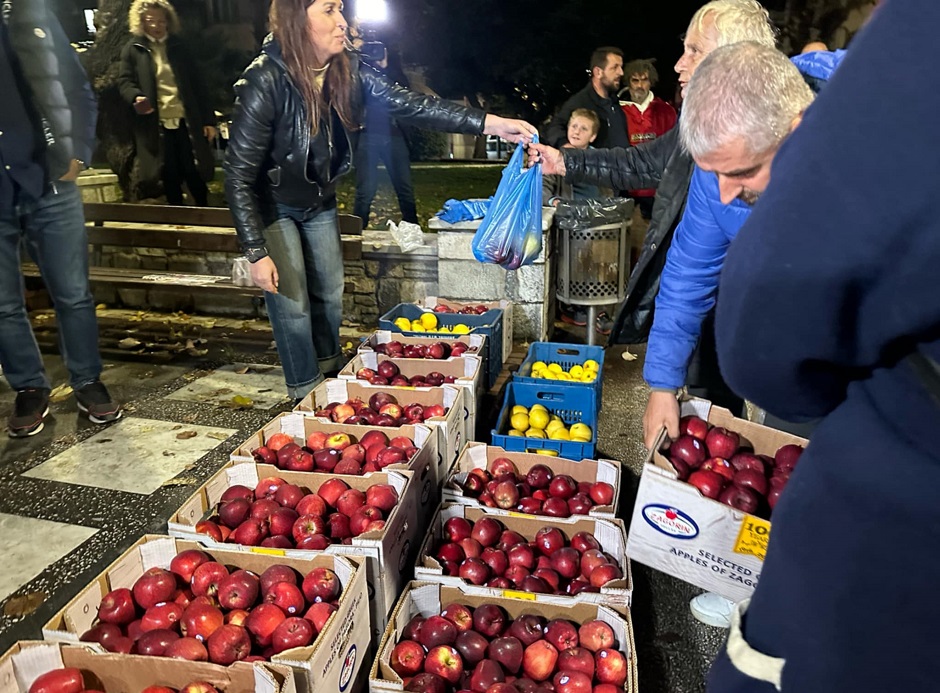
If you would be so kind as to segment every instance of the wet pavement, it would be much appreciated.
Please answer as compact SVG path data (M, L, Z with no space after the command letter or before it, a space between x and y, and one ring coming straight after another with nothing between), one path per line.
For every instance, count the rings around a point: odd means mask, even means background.
M184 356L170 362L110 361L102 377L116 399L128 404L124 420L107 427L94 426L78 414L72 396L54 402L44 431L23 441L0 437L0 551L5 569L0 574L0 653L16 640L41 637L41 626L96 575L144 533L165 533L166 519L214 472L227 462L230 451L277 414L289 409L273 352L239 353L226 349L225 358L212 361ZM642 693L691 693L704 690L705 673L725 633L694 621L687 603L699 590L634 562L635 593L633 614ZM621 516L629 520L644 453L640 440L640 421L647 391L641 377L642 359L623 360L617 347L606 355L598 455L625 463ZM54 387L68 382L64 366L57 356L46 354L46 364ZM4 380L0 379L0 417L9 416L14 395Z

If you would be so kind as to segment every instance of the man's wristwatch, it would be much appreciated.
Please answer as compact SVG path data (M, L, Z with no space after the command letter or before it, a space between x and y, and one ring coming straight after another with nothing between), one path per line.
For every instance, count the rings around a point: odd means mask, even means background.
M254 248L249 248L244 251L244 256L250 263L254 263L268 256L269 254L265 246Z

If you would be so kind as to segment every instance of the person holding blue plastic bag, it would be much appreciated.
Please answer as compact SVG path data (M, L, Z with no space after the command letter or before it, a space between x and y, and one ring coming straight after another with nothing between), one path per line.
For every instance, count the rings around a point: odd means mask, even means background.
M349 49L346 20L340 0L273 0L270 11L271 36L266 39L261 52L236 83L237 98L225 164L226 192L239 238L251 268L252 281L263 290L290 397L296 401L307 395L329 372L338 370L343 362L339 341L344 275L336 208L336 181L352 168L357 135L363 124L363 112L370 104L385 107L391 118L420 127L475 135L492 134L514 142L528 142L537 132L533 126L409 91L391 84Z

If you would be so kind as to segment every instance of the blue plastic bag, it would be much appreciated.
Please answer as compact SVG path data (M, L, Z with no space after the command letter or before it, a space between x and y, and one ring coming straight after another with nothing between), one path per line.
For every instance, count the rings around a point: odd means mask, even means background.
M445 202L442 209L437 212L436 216L449 224L453 224L465 221L470 221L483 218L489 205L493 197L486 199L476 199L462 200L450 199Z
M533 262L540 255L542 244L542 172L541 163L527 169L523 167L524 145L519 145L502 173L501 180L485 216L472 241L472 248L475 258L481 262L498 264L505 269L512 270Z

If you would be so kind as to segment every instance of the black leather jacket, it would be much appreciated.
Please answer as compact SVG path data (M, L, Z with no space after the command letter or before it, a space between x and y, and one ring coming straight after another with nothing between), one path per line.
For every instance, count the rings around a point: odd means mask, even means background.
M41 120L36 126L45 145L45 163L49 180L55 181L68 172L74 158L90 164L95 142L97 104L86 74L64 31L52 11L44 0L4 0L0 18L9 28L10 43L18 59L22 74L29 88L32 103Z
M322 123L312 144L307 110L300 92L289 76L277 41L269 36L261 53L247 68L235 86L237 97L230 139L225 162L226 194L243 248L256 248L264 245L264 229L276 220L274 203L311 210L328 207L334 203L336 180L350 170L355 149L354 134L341 127L328 128ZM418 127L474 135L482 134L485 115L484 111L464 107L433 97L420 95L389 83L374 69L359 62L355 54L349 53L353 82L353 104L357 122L362 124L364 105L371 101L379 101L396 120ZM335 145L345 153L337 166L330 156ZM314 155L312 172L307 163L312 149ZM331 123L339 123L338 117L331 113ZM332 130L333 140L327 139Z
M652 326L654 305L672 236L684 210L695 163L679 142L679 127L675 127L654 142L624 149L562 149L568 182L582 180L619 190L657 188L652 217L641 254L628 282L627 297L618 310L608 344L633 344L645 342Z

